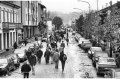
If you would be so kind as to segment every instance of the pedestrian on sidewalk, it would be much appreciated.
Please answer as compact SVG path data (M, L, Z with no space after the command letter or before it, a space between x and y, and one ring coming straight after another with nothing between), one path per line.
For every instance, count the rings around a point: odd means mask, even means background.
M44 54L46 64L50 64L49 63L50 54L51 54L49 49L46 49L45 53Z
M65 47L65 44L63 40L60 46L61 48L62 46L64 50Z
M53 60L55 63L55 69L58 69L59 59L59 53L57 48L53 56Z
M24 39L24 42L25 46L26 46L28 42L27 39L28 38Z
M53 58L53 56L55 52L55 48L52 48L50 53L52 54L50 54L51 60L51 64L53 64L54 63Z
M38 61L39 65L41 62L41 58L43 54L43 50L42 52L41 48L39 48L36 54Z
M21 68L21 73L23 73L23 77L25 78L29 78L29 73L31 70L31 68L29 64L28 65L26 61L25 61Z
M37 58L33 53L29 58L28 60L32 69L32 74L35 75L35 67L37 60Z
M15 50L16 48L17 50L17 46L18 48L16 41L13 46Z
M59 58L61 62L62 66L62 73L64 71L65 63L67 59L67 55L63 53L65 52L63 51L61 52L60 53L60 57Z
M69 38L66 39L67 45L68 47L69 39Z

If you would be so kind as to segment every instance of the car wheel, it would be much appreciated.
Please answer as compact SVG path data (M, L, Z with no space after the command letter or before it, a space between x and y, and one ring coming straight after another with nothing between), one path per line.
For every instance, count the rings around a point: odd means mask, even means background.
M16 70L16 66L14 66L13 69L13 71Z
M10 73L8 68L6 71L6 75L10 76Z

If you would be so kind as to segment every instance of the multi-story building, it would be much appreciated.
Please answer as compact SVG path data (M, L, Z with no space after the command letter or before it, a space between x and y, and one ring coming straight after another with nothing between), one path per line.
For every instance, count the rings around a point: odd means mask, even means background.
M0 50L7 49L13 46L14 42L18 42L18 36L21 32L22 27L22 23L19 21L18 16L18 11L20 8L21 7L13 3L13 1L0 1Z
M23 37L26 38L26 37L29 38L37 34L39 34L38 24L40 21L42 17L40 16L43 15L43 8L47 8L45 6L39 3L37 2L39 1L21 1L21 10L22 16L21 14L22 17L21 18L23 25L23 34L24 32Z

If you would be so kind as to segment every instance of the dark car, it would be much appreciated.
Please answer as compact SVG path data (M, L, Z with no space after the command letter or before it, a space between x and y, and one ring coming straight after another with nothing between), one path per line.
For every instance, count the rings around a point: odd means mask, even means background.
M11 70L15 70L14 62L12 58L1 58L0 61L0 75L4 75L4 76L8 74Z
M85 49L85 53L86 51L87 53L90 48L91 46L92 48L92 43L89 41L83 41L82 45L81 43L81 47L84 51Z

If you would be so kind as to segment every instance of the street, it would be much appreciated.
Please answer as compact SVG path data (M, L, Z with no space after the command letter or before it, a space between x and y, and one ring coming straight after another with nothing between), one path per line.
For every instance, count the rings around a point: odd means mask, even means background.
M38 64L35 67L35 75L32 75L32 72L30 72L30 78L83 78L85 76L85 72L87 72L91 75L89 76L92 77L96 78L97 76L96 77L96 72L93 66L92 67L92 62L88 57L86 52L85 54L83 50L79 48L77 43L71 34L69 36L70 41L68 47L66 44L65 50L64 50L67 55L67 59L68 58L66 62L65 69L65 70L62 74L61 62L59 62L59 68L57 71L55 68L55 64L52 64L50 63L46 65L45 63L45 59L42 55L42 60L41 64L36 63ZM22 67L18 67L20 68L16 70L10 73L12 74L9 76L4 76L0 78L15 78L15 77L19 78L23 78L23 75L21 73L21 69L19 69ZM46 43L43 43L44 48L42 50L44 53L46 49ZM30 44L25 47L20 49L22 50L26 49L24 48L28 49L26 48L33 45L34 44ZM60 46L59 42L58 44L58 48ZM22 63L21 64L22 66Z

